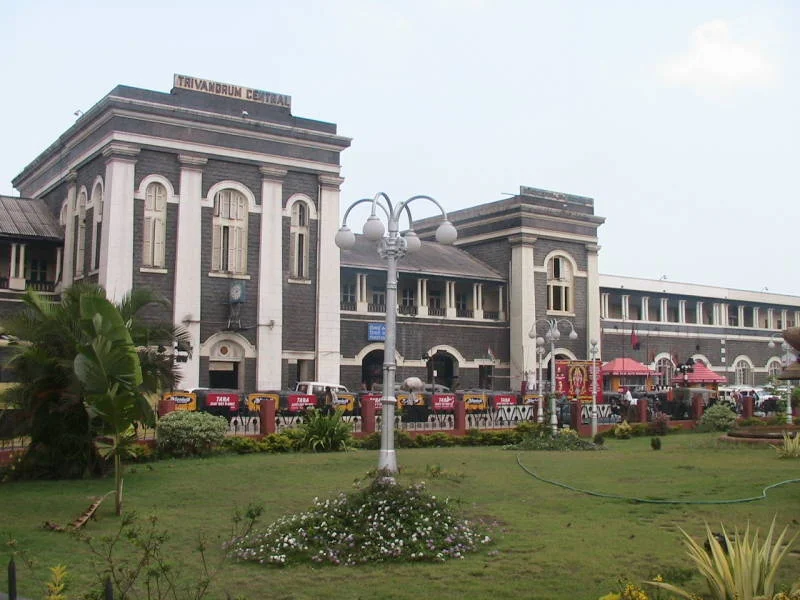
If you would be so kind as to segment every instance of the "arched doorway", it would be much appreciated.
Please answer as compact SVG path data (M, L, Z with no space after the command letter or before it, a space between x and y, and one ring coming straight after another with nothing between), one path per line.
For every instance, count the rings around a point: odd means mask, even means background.
M374 384L382 384L383 378L383 368L384 354L383 350L374 350L365 355L362 361L362 373L361 378L365 385L367 390L372 390Z
M457 361L451 354L443 350L437 350L430 358L427 362L427 383L433 383L453 389L456 382L457 384L458 374L456 368Z
M215 389L241 389L243 380L243 362L245 354L243 347L232 339L227 339L216 342L209 351L208 381L208 387Z

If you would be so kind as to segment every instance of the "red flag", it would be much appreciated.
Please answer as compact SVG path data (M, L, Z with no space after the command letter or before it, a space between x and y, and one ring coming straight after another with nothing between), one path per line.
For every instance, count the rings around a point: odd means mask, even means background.
M639 350L640 348L640 344L639 337L636 332L634 327L632 325L631 340L631 345L634 350Z

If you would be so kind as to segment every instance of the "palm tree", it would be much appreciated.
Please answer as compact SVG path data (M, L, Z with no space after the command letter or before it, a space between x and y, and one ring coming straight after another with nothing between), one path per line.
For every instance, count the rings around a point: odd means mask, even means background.
M20 383L5 394L6 401L24 412L32 441L19 469L21 475L34 478L72 478L101 473L106 465L95 442L96 435L103 430L102 421L96 419L85 384L76 374L75 359L90 344L96 332L86 322L81 306L101 306L106 294L101 287L89 284L78 284L64 291L59 302L48 301L34 292L28 292L23 298L25 309L4 324L5 332L21 340L11 363L16 370ZM153 307L168 305L166 301L147 290L137 290L128 295L116 308L138 354L141 376L137 389L142 392L156 392L177 386L178 376L172 364L170 349L175 341L184 342L188 339L187 331L159 322Z

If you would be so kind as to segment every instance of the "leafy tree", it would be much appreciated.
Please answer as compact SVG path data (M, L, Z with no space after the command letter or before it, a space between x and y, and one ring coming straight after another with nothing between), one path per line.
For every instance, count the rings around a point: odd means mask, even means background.
M106 466L94 438L106 430L95 409L91 409L86 389L75 372L75 358L91 344L93 331L82 318L81 301L91 304L96 301L83 299L105 299L105 292L99 285L79 284L63 291L60 301L51 301L31 291L23 297L24 309L4 323L4 331L20 340L11 361L21 383L5 392L5 401L23 412L31 440L29 448L18 471L23 476L34 478L72 478L101 473ZM158 322L157 308L167 306L167 302L148 290L136 290L124 298L117 308L139 357L142 392L156 392L177 386L178 376L167 349L177 341L185 343L189 334L181 328Z

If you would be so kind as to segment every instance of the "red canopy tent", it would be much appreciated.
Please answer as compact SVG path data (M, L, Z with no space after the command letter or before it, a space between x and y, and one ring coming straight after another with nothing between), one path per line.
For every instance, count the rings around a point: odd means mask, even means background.
M727 383L727 378L714 372L701 361L695 361L693 367L693 372L686 373L685 383L689 385L705 383L713 383L722 384Z
M617 358L601 366L601 375L635 376L648 376L656 373L645 365L631 358Z

